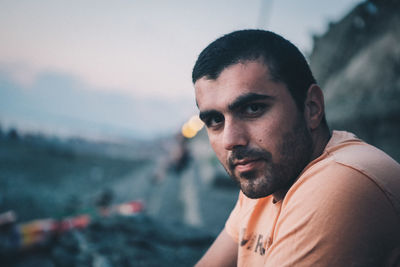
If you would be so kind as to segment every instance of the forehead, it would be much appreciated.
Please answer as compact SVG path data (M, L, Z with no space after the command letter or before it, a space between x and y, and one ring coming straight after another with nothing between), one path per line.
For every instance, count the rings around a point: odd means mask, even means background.
M217 79L211 80L204 77L198 80L195 84L196 101L200 110L209 109L221 109L226 106L240 96L249 93L253 93L262 94L274 97L285 96L285 95L291 97L284 83L274 81L271 77L267 66L260 61L249 61L242 63L238 63L230 66L223 70Z

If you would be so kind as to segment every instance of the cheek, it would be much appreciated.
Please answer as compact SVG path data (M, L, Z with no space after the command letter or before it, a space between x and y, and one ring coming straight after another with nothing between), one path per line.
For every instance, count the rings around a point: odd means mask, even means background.
M252 136L252 138L251 138L257 147L261 148L270 152L274 152L275 146L280 140L279 131L279 127L274 127L276 126L270 123L263 123L265 124L260 127L253 127Z
M227 151L224 148L221 142L217 140L212 138L213 137L209 137L210 144L220 162L225 165L226 159L226 155Z
M257 142L259 145L263 144L267 144L271 139L273 137L274 133L273 127L268 123L260 123L260 125L252 125L252 127L249 127L251 134L251 140L253 140L253 142Z

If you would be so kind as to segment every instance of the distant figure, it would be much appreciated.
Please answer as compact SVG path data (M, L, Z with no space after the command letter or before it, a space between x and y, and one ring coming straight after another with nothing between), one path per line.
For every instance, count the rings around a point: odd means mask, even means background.
M13 140L17 140L19 139L19 135L17 130L13 128L11 129L10 129L7 135L8 139Z
M190 152L187 144L188 140L187 138L180 134L176 134L174 140L173 144L167 148L167 152L166 156L162 157L159 161L156 168L157 168L152 181L155 183L161 182L165 177L168 172L173 172L177 178L186 167L187 167L190 162Z
M16 250L20 247L20 238L16 222L17 218L16 213L11 210L0 214L0 256L5 255Z
M109 209L112 203L114 196L113 190L105 188L102 192L101 192L96 200L96 205L99 210L99 212L102 216L106 216L109 215L110 209Z
M16 223L17 217L15 212L11 210L6 212L0 213L0 229L4 227L7 227L12 224Z
M196 266L308 266L400 266L400 165L382 151L365 143L349 132L339 131L331 132L325 119L324 98L322 91L316 82L304 57L293 44L275 33L259 30L244 30L231 33L219 38L202 51L193 69L193 80L200 117L205 123L211 145L221 163L229 174L241 187L236 205L217 239Z
M181 173L187 166L190 160L190 155L187 143L188 139L183 136L184 135L178 134L176 136L176 144L172 151L171 150L170 160L170 164L169 168L175 172L177 174Z

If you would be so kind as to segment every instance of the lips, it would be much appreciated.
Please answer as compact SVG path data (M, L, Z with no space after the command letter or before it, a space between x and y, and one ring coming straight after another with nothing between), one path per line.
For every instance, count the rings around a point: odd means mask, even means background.
M245 172L253 170L261 161L261 159L257 158L253 159L246 159L238 160L234 162L234 167L237 171L241 172Z

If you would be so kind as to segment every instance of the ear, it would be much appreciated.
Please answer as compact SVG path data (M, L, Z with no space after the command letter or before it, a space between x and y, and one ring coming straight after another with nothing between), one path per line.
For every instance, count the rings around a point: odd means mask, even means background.
M306 96L304 115L308 126L311 131L317 129L321 123L325 113L324 108L324 98L323 93L321 89L318 85L314 84L312 84L309 88L307 92L307 98Z

